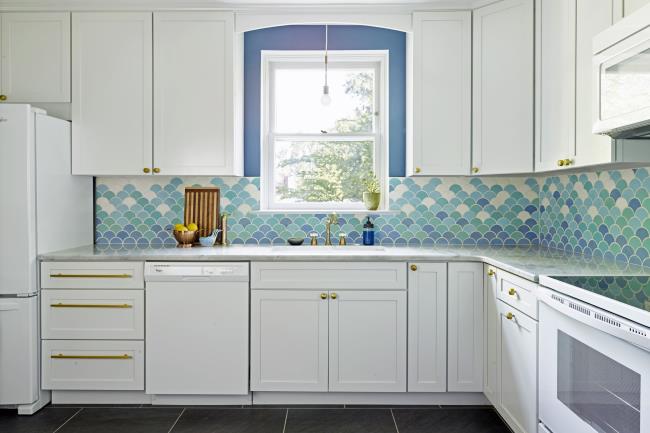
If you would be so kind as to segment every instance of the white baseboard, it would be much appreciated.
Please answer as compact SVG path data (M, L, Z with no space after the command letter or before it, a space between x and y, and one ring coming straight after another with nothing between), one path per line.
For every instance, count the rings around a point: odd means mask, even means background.
M253 392L253 405L266 404L274 404L279 405L288 404L292 405L309 404L345 404L378 405L491 405L483 393L332 393L328 392L320 393L288 392Z
M144 393L144 391L52 391L52 404L67 404L90 405L99 404L126 405L151 404L152 396Z
M33 403L24 405L18 405L17 410L19 415L33 415L51 402L51 392L46 390L39 390L39 397L37 401Z
M206 405L248 405L252 404L252 396L250 393L247 395L220 395L216 396L212 395L152 395L152 405L178 405L183 406Z

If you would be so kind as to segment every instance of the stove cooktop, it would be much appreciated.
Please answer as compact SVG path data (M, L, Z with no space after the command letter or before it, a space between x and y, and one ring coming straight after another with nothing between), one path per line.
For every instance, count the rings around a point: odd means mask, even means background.
M650 312L650 276L551 276L549 277L559 281L628 305L645 311Z

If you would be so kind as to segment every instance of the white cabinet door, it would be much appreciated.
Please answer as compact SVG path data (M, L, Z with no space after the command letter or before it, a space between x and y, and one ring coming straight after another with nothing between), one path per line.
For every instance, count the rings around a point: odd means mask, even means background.
M483 263L464 263L449 263L448 268L448 391L471 392L481 392L483 387Z
M319 391L323 392L328 390L328 295L326 291L306 290L251 290L251 391Z
M446 392L447 367L447 263L409 263L410 271L408 275L408 392Z
M623 0L623 10L624 16L629 16L637 10L649 4L650 4L650 0Z
M406 291L343 291L330 293L329 324L329 391L366 392L406 392L406 318L407 312Z
M497 347L499 351L500 404L496 407L515 433L536 433L538 419L537 412L537 322L502 302L498 300L499 328Z
M70 13L5 13L1 15L2 41L1 79L0 93L6 97L6 102L70 102Z
M470 173L471 151L471 11L458 11L456 12L430 12L414 13L413 18L413 131L412 143L408 146L407 169L409 175L466 175Z
M497 344L499 328L499 313L497 307L497 274L498 270L488 265L484 265L485 284L484 323L484 367L484 375L483 390L485 395L494 406L498 406L499 402L498 359L498 348Z
M154 165L164 175L242 175L242 165L236 163L238 141L234 139L234 104L233 57L234 13L205 12L163 12L154 14L154 101L155 105L154 132Z
M477 174L530 173L533 169L534 129L534 0L505 0L474 10L473 92L474 96L473 137L473 154L472 171Z
M593 127L592 96L594 91L593 76L593 56L592 41L594 36L614 23L616 18L614 5L617 0L576 0L576 136L574 154L575 166L582 166L614 162L612 139L607 136L597 135L592 132Z
M576 5L575 0L536 0L536 54L537 58L536 109L535 171L555 170L559 168L558 161L572 158L575 140L575 47Z
M96 175L133 175L142 174L144 169L150 170L152 163L152 13L72 13L72 159L73 174Z

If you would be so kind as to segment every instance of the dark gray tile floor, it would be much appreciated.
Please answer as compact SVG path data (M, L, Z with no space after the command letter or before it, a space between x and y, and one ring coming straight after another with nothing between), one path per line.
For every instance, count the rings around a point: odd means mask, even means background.
M13 411L0 409L0 432L5 433L510 433L509 429L493 409L488 407L429 406L413 407L332 406L328 407L300 406L287 408L274 406L254 407L155 407L147 406L117 407L95 406L90 407L50 406L32 416L19 416Z

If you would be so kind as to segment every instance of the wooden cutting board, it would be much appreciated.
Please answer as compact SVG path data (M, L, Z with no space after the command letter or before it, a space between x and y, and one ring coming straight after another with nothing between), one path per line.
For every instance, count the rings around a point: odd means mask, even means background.
M196 223L199 229L199 236L209 236L213 230L219 227L219 213L220 189L215 187L189 187L185 189L185 198L184 221L186 226L191 223Z

